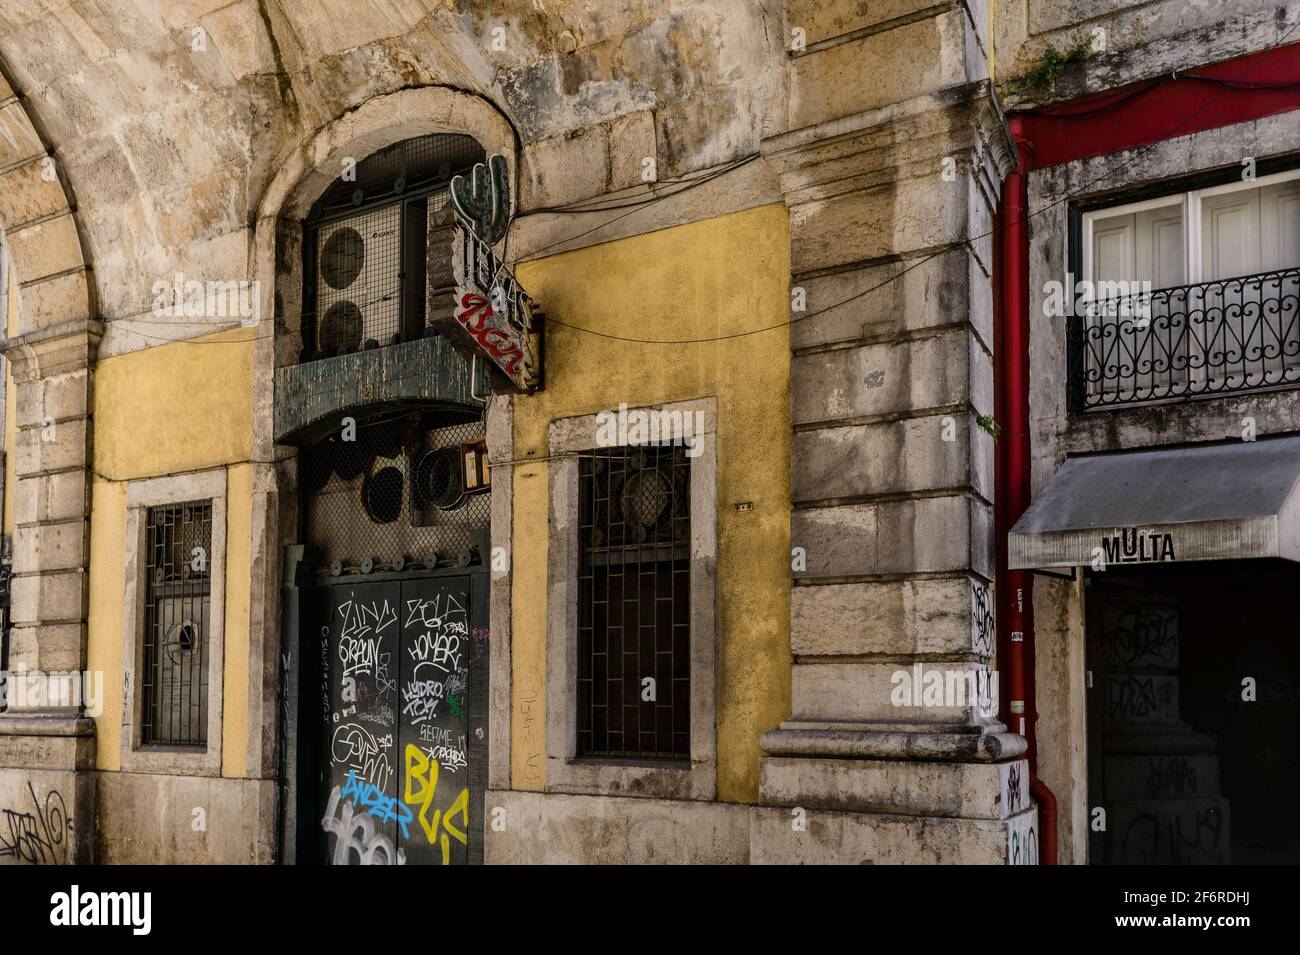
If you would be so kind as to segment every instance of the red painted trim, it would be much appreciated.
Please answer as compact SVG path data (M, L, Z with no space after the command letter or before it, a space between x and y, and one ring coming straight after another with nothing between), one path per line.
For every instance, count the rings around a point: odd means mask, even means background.
M1024 136L1033 144L1029 169L1042 168L1083 158L1117 152L1184 135L1300 109L1300 42L1123 87L1038 110L1012 114L1020 121Z

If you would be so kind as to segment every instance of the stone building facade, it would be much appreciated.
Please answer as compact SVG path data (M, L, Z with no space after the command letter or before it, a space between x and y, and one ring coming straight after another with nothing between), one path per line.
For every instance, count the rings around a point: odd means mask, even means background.
M1088 662L1089 562L1023 556L1059 529L1004 491L1044 492L1071 455L1218 442L1241 416L1267 437L1295 430L1285 358L1264 383L1234 378L1229 398L1179 392L1099 412L1072 404L1075 325L1035 317L1071 262L1074 223L1109 223L1105 210L1219 187L1251 157L1270 201L1286 203L1300 6L1258 2L837 2L314 2L283 0L95 4L42 0L0 7L0 219L12 290L5 342L5 533L13 536L6 709L0 715L0 862L676 862L1083 863L1112 851L1087 834L1095 806L1132 826L1223 810L1210 735L1176 713L1177 660ZM1090 724L1090 672L1163 680L1164 721L1197 777L1155 809L1131 765L1090 783L1095 767L1175 750L1089 748L1125 736L1127 717ZM1170 94L1178 122L1140 113L1137 131L1064 152L1056 125ZM355 302L334 294L361 277L364 252L392 283ZM625 426L652 419L695 430L648 441ZM1257 255L1249 274L1295 269L1297 248L1280 243L1290 264ZM1296 558L1280 545L1215 558Z

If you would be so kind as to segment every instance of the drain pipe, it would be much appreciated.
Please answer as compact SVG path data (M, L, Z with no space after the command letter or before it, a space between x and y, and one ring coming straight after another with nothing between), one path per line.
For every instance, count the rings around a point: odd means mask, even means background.
M1027 153L1033 150L1017 117L1008 118L1018 153L1018 164L1003 183L1001 208L997 220L1000 258L995 294L1000 300L998 329L995 335L996 360L999 366L996 417L1001 426L997 450L996 501L998 627L1000 660L1004 660L1008 684L1002 693L1007 725L1027 740L1031 797L1038 803L1040 832L1039 863L1053 866L1057 861L1057 799L1037 775L1036 720L1032 574L1007 569L1007 533L1030 503L1028 226Z

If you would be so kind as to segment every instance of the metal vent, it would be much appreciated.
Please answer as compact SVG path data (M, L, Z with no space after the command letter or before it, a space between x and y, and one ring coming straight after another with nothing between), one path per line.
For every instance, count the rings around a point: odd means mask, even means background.
M479 411L389 411L358 421L354 441L344 441L336 434L303 453L300 464L305 540L321 551L326 573L336 564L340 573L384 570L419 564L453 565L459 563L472 545L471 532L490 525L490 494L465 495L460 487L459 454L461 443L485 436L485 426Z
M401 341L402 241L402 205L393 204L321 227L317 240L320 248L315 303L321 316L318 327L317 350L321 358L350 353L365 347L376 347Z
M302 320L302 361L314 361L418 339L425 334L427 297L426 268L431 223L450 221L448 185L452 176L464 172L483 159L483 151L470 136L433 135L401 142L372 155L341 175L315 203L304 225L304 296Z

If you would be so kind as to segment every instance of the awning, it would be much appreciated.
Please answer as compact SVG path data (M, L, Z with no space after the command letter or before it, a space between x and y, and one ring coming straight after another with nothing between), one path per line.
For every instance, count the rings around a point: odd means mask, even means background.
M1010 569L1162 563L1201 560L1279 557L1300 562L1300 436L1205 446L1099 454L1067 459L1011 530L1007 544Z

